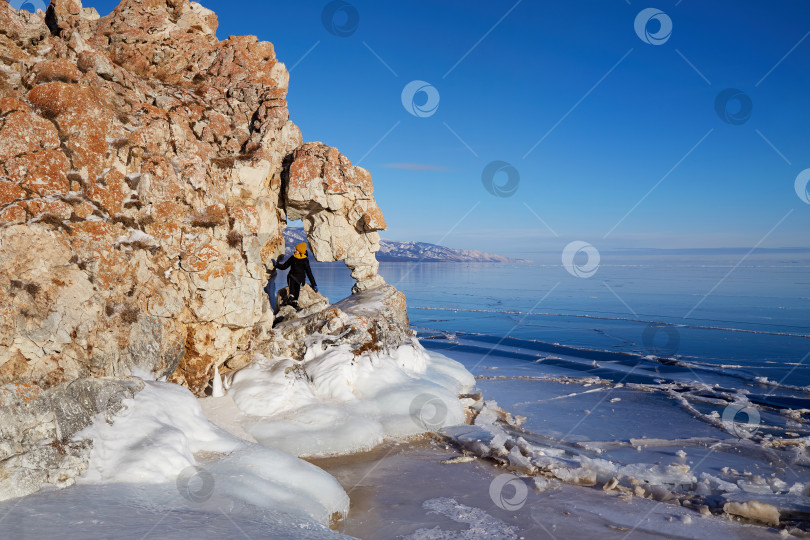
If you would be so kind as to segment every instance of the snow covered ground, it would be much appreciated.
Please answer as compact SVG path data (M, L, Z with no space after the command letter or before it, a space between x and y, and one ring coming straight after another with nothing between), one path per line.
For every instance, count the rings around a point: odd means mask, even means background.
M327 538L335 535L327 528L349 512L349 497L334 477L297 456L345 454L369 449L392 437L408 437L465 422L464 407L457 397L474 384L473 376L456 361L426 352L415 340L390 354L371 352L356 358L346 347L321 347L312 342L305 362L260 358L228 380L225 396L198 400L188 390L173 384L151 380L134 398L124 402L125 409L111 426L101 417L75 437L94 440L89 468L73 489L45 492L0 504L4 531L15 531L14 538L66 536L74 539L152 537L220 538L228 531L250 529L262 537ZM49 520L35 519L47 513Z
M303 363L284 360L259 359L233 376L226 399L231 399L242 415L237 422L259 443L301 457L332 455L367 450L379 445L385 437L406 437L447 426L465 423L465 412L457 396L474 386L475 382L471 374L458 363L440 355L430 355L415 341L402 346L391 354L369 353L356 358L348 345L324 348L311 343ZM213 399L204 401L205 408L218 406Z

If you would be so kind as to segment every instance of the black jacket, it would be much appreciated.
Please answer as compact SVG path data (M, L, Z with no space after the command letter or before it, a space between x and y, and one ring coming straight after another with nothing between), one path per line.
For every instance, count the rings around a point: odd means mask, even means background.
M317 287L316 282L312 273L308 258L299 259L291 255L286 261L276 266L276 269L281 270L285 270L289 268L288 281L292 279L299 283L301 285L305 285L305 277L308 278L312 286Z

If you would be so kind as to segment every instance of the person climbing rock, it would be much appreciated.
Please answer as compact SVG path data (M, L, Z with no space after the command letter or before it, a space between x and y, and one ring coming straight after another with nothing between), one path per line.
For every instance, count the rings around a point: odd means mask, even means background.
M303 242L296 246L293 256L287 259L286 262L278 261L275 268L279 270L285 270L289 268L289 272L287 277L290 303L296 310L300 309L298 305L298 299L301 287L305 284L307 278L308 278L314 291L318 292L317 284L312 273L309 261L307 257L307 244Z

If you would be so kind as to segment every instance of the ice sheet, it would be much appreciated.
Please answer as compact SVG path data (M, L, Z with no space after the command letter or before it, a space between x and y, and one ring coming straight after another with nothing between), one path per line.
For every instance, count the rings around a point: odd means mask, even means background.
M539 486L530 479L507 474L511 484L499 491L500 479L507 471L480 460L458 462L451 459L458 455L435 442L426 441L409 445L385 445L368 454L316 460L317 464L338 478L352 496L353 507L339 531L361 538L402 538L420 534L422 538L489 538L484 534L471 536L470 529L487 526L488 533L527 539L559 538L651 539L670 538L723 538L734 539L781 538L778 531L759 526L742 524L723 517L702 515L691 509L637 497L626 499L617 493L575 486L544 478ZM518 498L517 482L524 486ZM512 500L512 506L503 503Z
M498 348L486 357L468 351L463 337L455 335L448 341L462 345L460 353L454 347L441 349L457 357L475 373L485 398L499 400L484 404L474 425L444 429L467 453L487 457L526 473L550 476L564 482L598 487L615 482L609 489L666 502L688 503L696 509L704 505L715 513L735 513L724 506L742 493L754 501L766 501L781 514L781 527L808 526L810 513L797 499L807 493L810 482L807 446L810 440L807 408L787 406L805 403L809 396L798 390L771 385L769 390L739 385L739 377L726 377L720 373L685 370L677 364L656 372L654 363L625 365L622 356L594 361L579 357L554 355L530 361L512 347ZM767 521L769 512L750 512ZM627 382L628 375L636 375L635 382ZM515 416L504 416L501 407Z

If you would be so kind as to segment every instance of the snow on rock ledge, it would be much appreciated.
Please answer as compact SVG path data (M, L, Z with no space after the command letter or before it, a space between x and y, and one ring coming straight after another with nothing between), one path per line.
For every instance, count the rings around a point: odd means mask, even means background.
M87 469L92 442L83 438L72 438L75 434L93 423L112 423L123 407L122 402L143 389L144 384L139 378L117 379L88 378L62 384L44 391L35 385L19 383L0 386L0 500L23 496L36 492L45 485L62 488L73 484L77 476Z
M302 363L286 359L261 359L235 374L229 393L237 407L248 416L242 427L262 444L302 457L334 455L368 450L380 444L387 437L407 437L465 423L466 415L458 396L474 386L474 378L461 364L441 355L429 354L415 339L390 352L372 352L356 356L348 345L324 348L311 347Z

